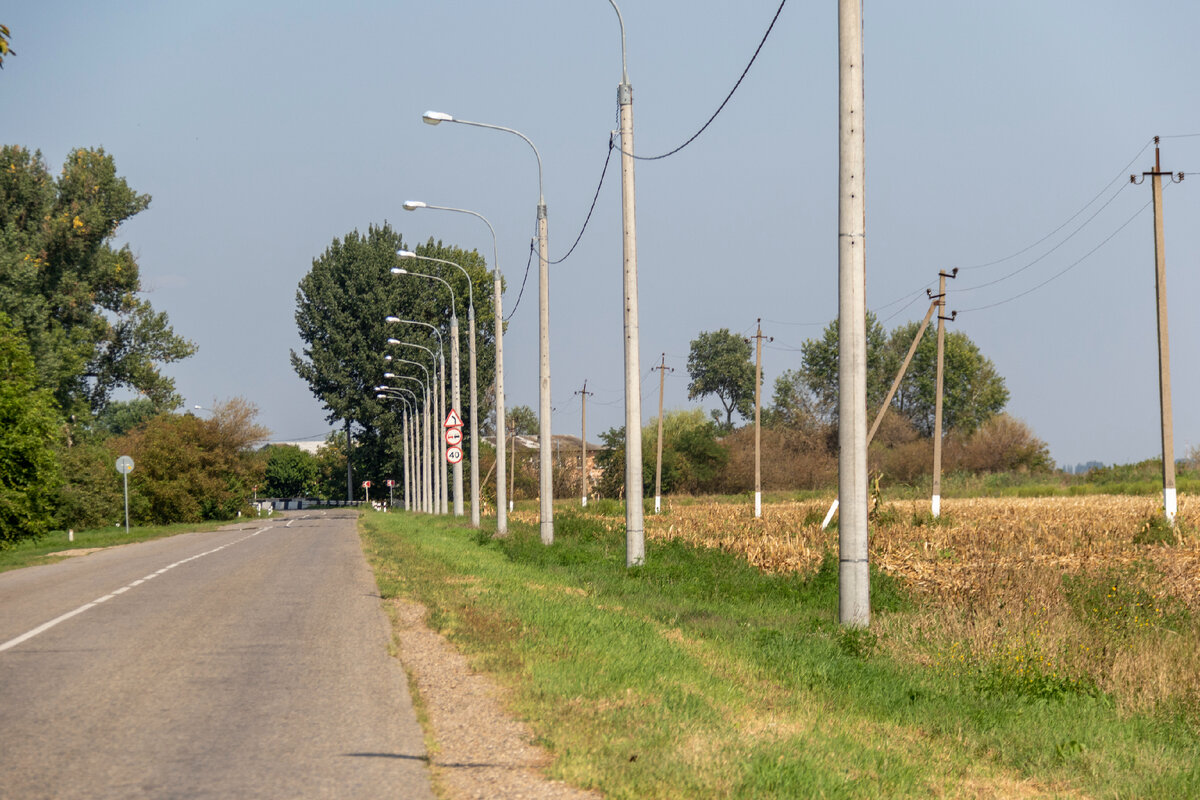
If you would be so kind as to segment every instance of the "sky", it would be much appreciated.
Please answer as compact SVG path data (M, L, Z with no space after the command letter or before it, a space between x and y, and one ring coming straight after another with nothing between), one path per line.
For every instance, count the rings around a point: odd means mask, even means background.
M334 239L388 220L412 246L432 238L493 256L487 227L469 215L401 209L405 200L472 209L493 222L506 284L505 382L508 405L538 406L537 263L520 293L536 224L537 166L530 148L512 135L463 125L422 125L426 109L522 131L537 146L543 162L551 260L561 259L579 234L598 186L617 112L622 46L616 14L607 0L268 1L206 2L40 0L0 8L14 51L0 72L0 141L40 150L54 174L74 147L104 147L134 190L152 195L152 204L117 233L137 254L147 298L199 352L165 369L190 407L241 396L255 403L275 440L320 439L331 429L323 408L289 366L289 351L302 349L294 321L297 284ZM1154 166L1153 136L1162 135L1162 169L1196 174L1163 193L1176 455L1200 445L1200 317L1189 313L1200 290L1200 111L1195 83L1200 57L1179 35L1200 28L1200 5L1191 0L1018 0L1002 3L868 1L864 4L867 302L888 329L923 317L938 271L960 268L947 297L955 322L994 363L1012 393L1007 410L1028 424L1060 465L1131 462L1160 455L1153 237L1149 187L1128 182ZM800 367L800 347L837 315L838 70L836 2L787 0L757 59L731 100L702 135L677 154L636 166L643 418L657 414L657 363L666 354L666 409L688 409L686 362L691 339L721 327L749 336L762 318L765 395L782 371ZM626 0L623 6L637 155L665 154L697 132L734 86L779 7L779 0ZM579 246L549 273L553 432L580 434L580 390L588 383L588 439L624 422L620 170L614 156Z

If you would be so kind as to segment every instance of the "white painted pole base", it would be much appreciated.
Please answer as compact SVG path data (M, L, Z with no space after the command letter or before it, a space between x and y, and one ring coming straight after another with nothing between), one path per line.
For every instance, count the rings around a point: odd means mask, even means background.
M660 513L661 505L661 497L658 495L655 496L654 513L656 514Z
M514 502L513 500L509 500L508 506L508 510L511 514L512 513L514 509Z
M1177 512L1177 497L1175 488L1166 488L1164 491L1164 509L1166 518L1169 524L1174 525Z
M74 533L73 529L69 529L68 534L68 541L73 543L74 539Z
M940 517L940 503L941 499L940 495L933 495L931 505L931 513L934 518Z
M761 518L761 492L755 491L755 518Z
M582 505L585 509L587 506L588 499L586 495L582 495Z
M835 499L831 505L822 523L821 528L823 530L827 529L834 515L837 511L839 506L839 499Z

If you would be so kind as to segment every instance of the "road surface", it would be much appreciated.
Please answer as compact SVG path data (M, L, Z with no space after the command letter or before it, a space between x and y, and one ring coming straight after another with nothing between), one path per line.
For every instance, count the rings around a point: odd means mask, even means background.
M0 796L7 798L432 798L427 757L401 667L388 653L390 632L356 534L353 511L315 511L247 523L236 530L189 534L111 549L49 565L0 574Z

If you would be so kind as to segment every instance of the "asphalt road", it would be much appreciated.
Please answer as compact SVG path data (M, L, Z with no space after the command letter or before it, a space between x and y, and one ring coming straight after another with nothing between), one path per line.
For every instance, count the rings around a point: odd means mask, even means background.
M389 628L349 512L304 512L250 523L238 530L189 534L107 550L53 564L0 574L0 798L432 798L427 758L402 669L388 652Z

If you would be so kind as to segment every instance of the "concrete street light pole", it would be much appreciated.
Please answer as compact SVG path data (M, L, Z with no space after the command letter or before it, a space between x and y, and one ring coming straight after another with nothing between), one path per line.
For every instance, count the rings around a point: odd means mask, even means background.
M473 299L473 282L471 277L461 265L451 261L424 256L419 256L409 251L399 250L396 254L401 258L414 258L454 266L462 272L467 281L468 293L468 342L469 374L470 422L471 508L471 526L477 528L480 524L480 487L478 453L478 424L476 362L476 338L475 309ZM406 211L418 208L443 208L415 201L406 201L403 205ZM461 412L459 401L459 391L457 387L454 391L455 407ZM459 376L459 368L454 366L455 374ZM457 345L452 345L452 352L456 352ZM456 485L456 492L461 488Z
M869 623L868 518L866 395L865 264L865 160L862 28L862 0L839 0L838 12L839 34L839 461L839 620L847 627L867 627Z
M456 411L461 409L459 342L459 333L455 294L451 285L439 276L429 274L409 272L403 268L397 267L391 270L392 274L401 275L407 274L422 277L426 277L440 282L446 286L451 296L450 336L451 342L451 378L453 407ZM454 515L461 517L463 513L463 480L461 459L453 464L454 496Z
M539 401L540 527L541 541L549 546L553 541L553 498L551 400L550 386L548 252L547 209L544 198L542 160L536 147L528 137L516 130L502 126L458 119L443 112L427 111L422 117L427 124L436 125L443 121L508 132L521 138L533 149L538 165L539 200L537 210L539 261Z
M641 427L641 403L635 197L634 152L632 111L633 93L627 74L624 22L615 0L609 0L617 15L621 31L622 55L622 79L618 89L622 187L624 339L625 369L625 401L626 463L625 486L627 541L627 567L642 565L645 559Z
M436 371L440 363L440 378L433 386L434 391L435 415L440 418L432 422L436 431L440 431L442 422L446 417L445 400L445 383L446 379L445 358L445 347L440 328L427 322L388 316L387 321L423 326L432 330L438 340L438 354L434 355L428 348L424 348L430 355ZM435 489L442 515L448 513L448 492L449 474L448 465L445 460L445 438L438 434L439 448L441 458L440 475L435 472L435 477L440 479L440 483L435 482ZM389 343L397 343L389 338Z

